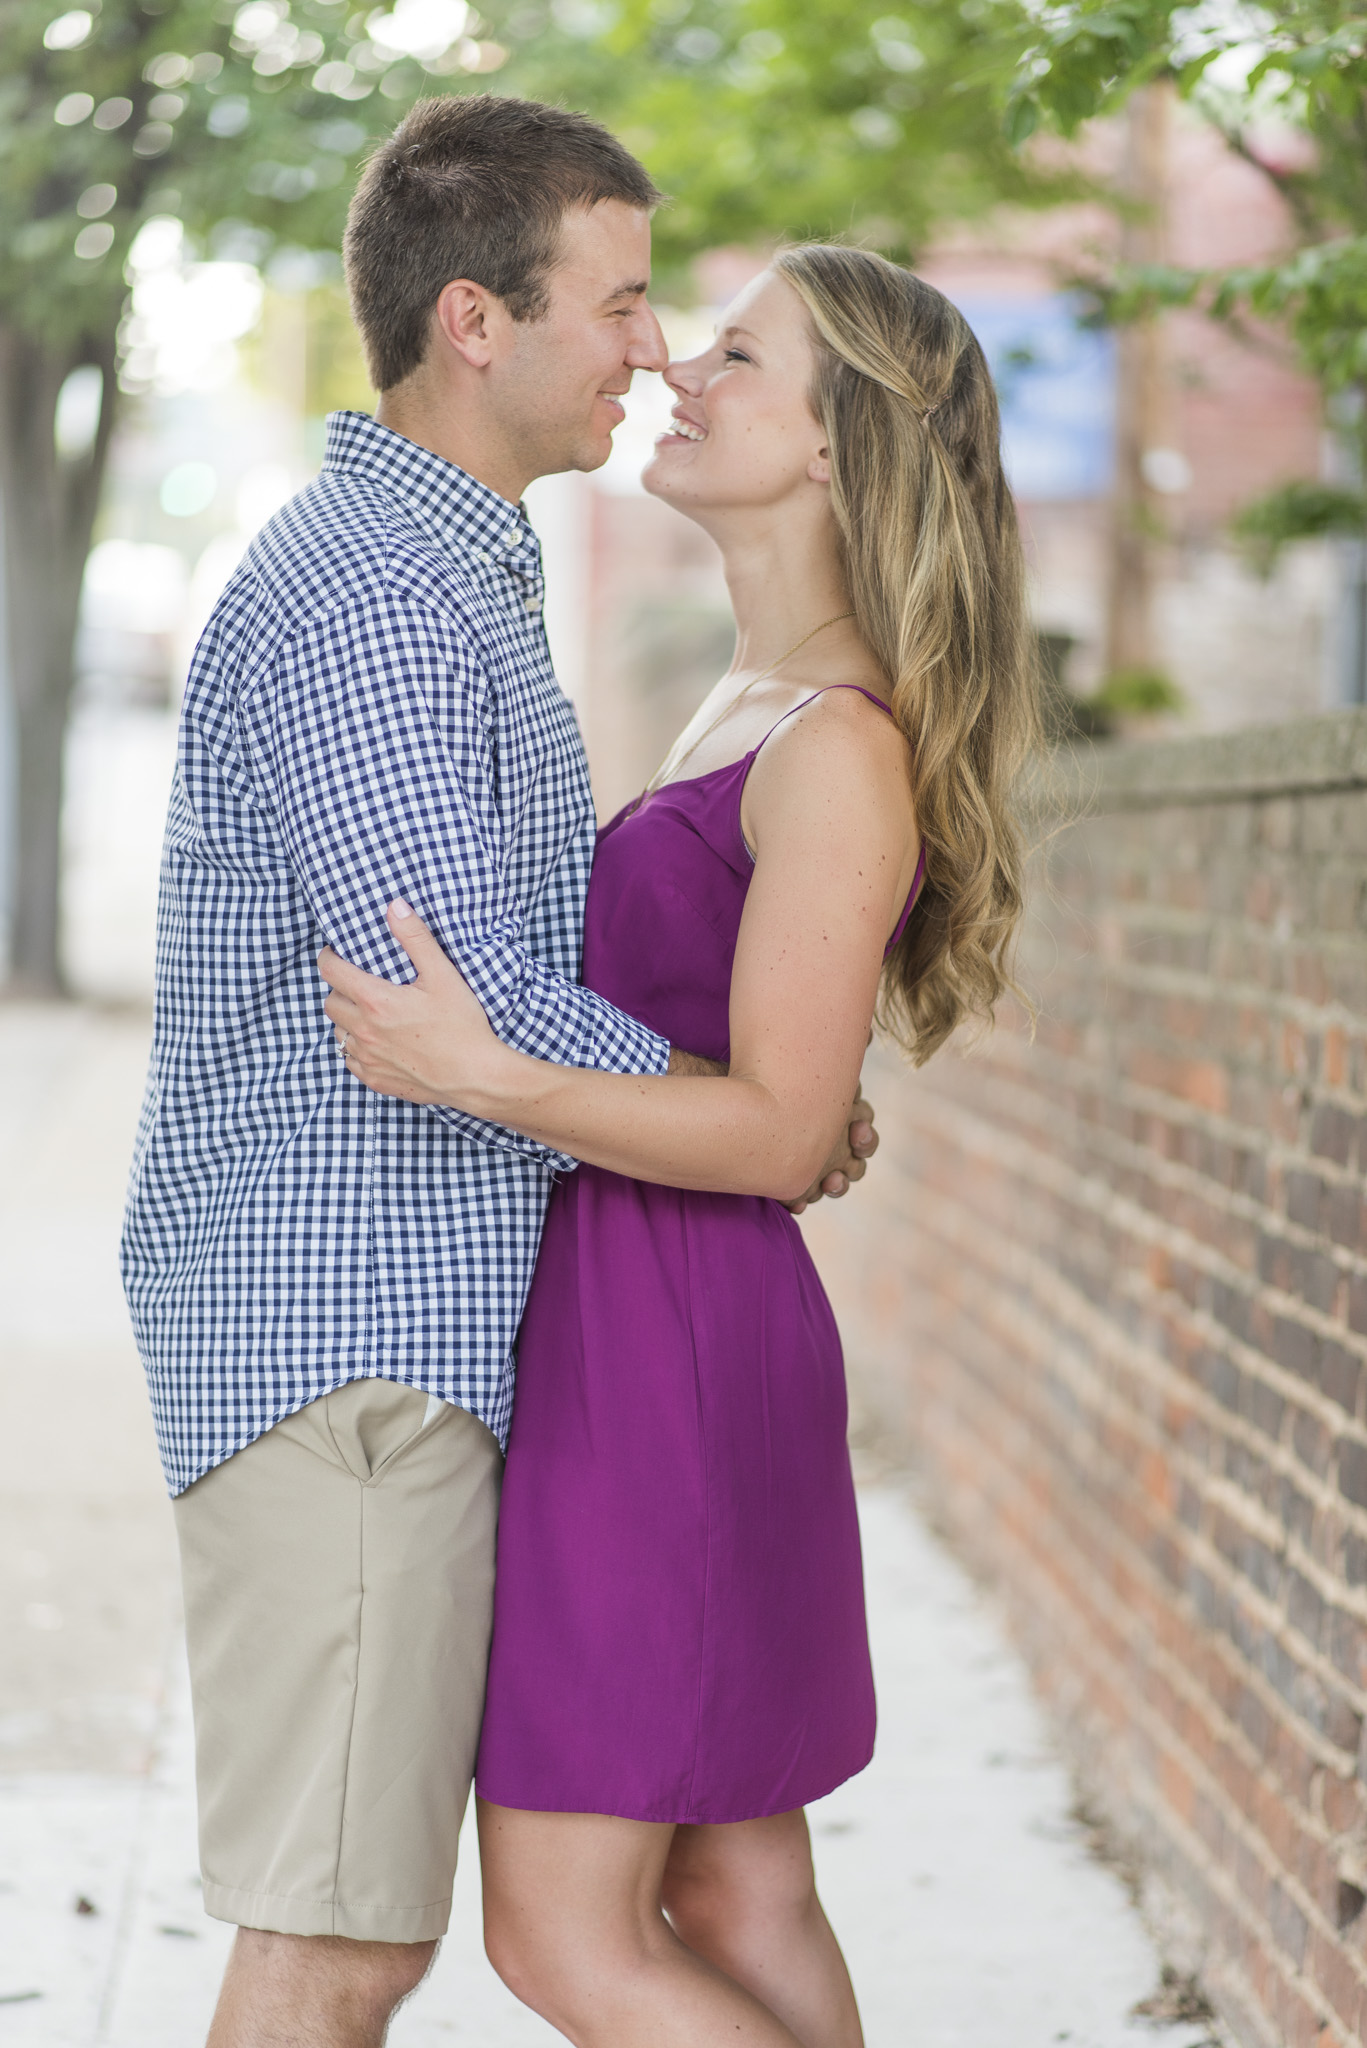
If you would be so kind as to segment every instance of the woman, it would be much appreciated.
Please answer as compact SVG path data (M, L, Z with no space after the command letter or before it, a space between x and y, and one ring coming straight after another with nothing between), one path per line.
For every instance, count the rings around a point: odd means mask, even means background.
M855 2048L862 2036L848 1974L814 1891L804 1807L867 1763L875 1728L840 1351L829 1308L784 1201L810 1186L848 1115L874 1010L918 1062L1000 996L1021 901L1019 853L1006 798L1036 720L1014 511L999 465L997 408L983 355L955 308L923 281L864 251L816 245L787 251L739 297L707 353L666 372L678 403L644 476L647 489L703 525L721 547L739 632L735 659L645 794L602 831L586 916L584 980L676 1042L728 1065L726 1078L646 1078L555 1068L502 1047L457 973L406 905L390 916L420 975L401 989L323 956L331 1016L353 1073L385 1093L456 1104L568 1152L585 1163L557 1186L520 1338L517 1407L505 1478L490 1685L477 1782L489 1954L515 1992L583 2048Z

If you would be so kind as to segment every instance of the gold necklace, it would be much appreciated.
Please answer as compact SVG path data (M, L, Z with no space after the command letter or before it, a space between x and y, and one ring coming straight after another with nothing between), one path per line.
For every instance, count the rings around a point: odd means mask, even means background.
M744 684L696 739L680 753L673 748L646 786L645 794L649 795L662 786L667 778L676 772L730 715L750 691L773 676L789 659L819 633L838 622L856 615L850 610L825 620L805 634L775 661Z

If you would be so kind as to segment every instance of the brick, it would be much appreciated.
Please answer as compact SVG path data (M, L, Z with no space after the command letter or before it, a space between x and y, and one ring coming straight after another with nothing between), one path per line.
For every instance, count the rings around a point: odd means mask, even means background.
M1324 1477L1328 1473L1335 1441L1325 1424L1305 1411L1298 1411L1294 1417L1292 1427L1292 1441L1297 1457L1318 1477Z
M1255 829L1259 840L1264 847L1280 852L1289 851L1296 843L1298 836L1299 808L1293 799L1269 799L1254 807Z
M1367 1446L1357 1442L1342 1442L1338 1452L1338 1486L1344 1497L1358 1506L1367 1507Z
M1222 1556L1266 1597L1272 1599L1279 1596L1282 1584L1282 1569L1280 1561L1266 1546L1229 1518L1221 1516L1217 1524L1214 1541Z
M1315 1230L1320 1227L1321 1203L1325 1184L1318 1175L1306 1170L1296 1170L1287 1175L1287 1213L1290 1220L1304 1229Z
M1246 1373L1241 1376L1239 1412L1273 1441L1279 1437L1286 1410L1286 1402L1271 1386L1251 1373Z
M1363 1375L1363 1363L1358 1356L1341 1345L1330 1341L1323 1341L1319 1349L1316 1376L1321 1391L1351 1416L1358 1415Z
M1310 1145L1312 1152L1330 1159L1342 1166L1347 1166L1353 1154L1356 1134L1356 1119L1346 1110L1334 1103L1321 1102L1314 1111L1311 1128Z
M1354 1686L1362 1686L1367 1676L1367 1632L1360 1618L1342 1609L1332 1609L1323 1620L1323 1644L1336 1667Z
M1260 1281L1283 1292L1291 1291L1296 1248L1288 1238L1264 1229L1259 1235L1256 1253L1256 1272Z
M1282 1951L1296 1969L1300 1968L1304 1956L1308 1930L1308 1924L1302 1911L1281 1885L1275 1884L1271 1887L1267 1908L1267 1917L1270 1928Z
M1202 1496L1197 1488L1184 1479L1179 1479L1176 1490L1175 1512L1182 1527L1193 1533L1199 1530L1203 1519L1204 1505Z
M1349 1326L1355 1334L1367 1336L1367 1277L1356 1275L1350 1280L1348 1293L1347 1316Z
M1188 1573L1187 1588L1202 1622L1212 1631L1222 1633L1227 1629L1229 1609L1227 1594L1206 1574L1194 1569Z
M1239 1438L1226 1438L1219 1445L1219 1464L1223 1474L1249 1496L1264 1503L1273 1497L1275 1477L1268 1459Z
M1324 1226L1330 1238L1336 1243L1356 1252L1367 1250L1367 1243L1364 1239L1362 1189L1354 1184L1336 1185L1328 1190Z
M1336 846L1339 851L1367 854L1367 803L1362 792L1356 791L1340 800L1334 820L1336 831Z
M1300 1574L1293 1571L1288 1574L1287 1613L1292 1626L1308 1639L1313 1646L1319 1647L1325 1617L1324 1602L1315 1587Z
M1328 1696L1327 1706L1321 1725L1327 1739L1346 1754L1356 1756L1361 1742L1363 1730L1363 1715L1342 1693L1334 1692Z
M1299 1540L1307 1550L1312 1549L1315 1526L1315 1506L1310 1496L1287 1475L1282 1475L1277 1482L1274 1493L1268 1504L1277 1512L1285 1534L1293 1540Z
M1356 1778L1326 1773L1322 1787L1322 1809L1326 1823L1333 1833L1344 1834L1357 1825L1363 1814L1363 1798L1360 1783Z
M1237 1412L1241 1405L1243 1376L1232 1360L1224 1353L1203 1349L1194 1363L1196 1378L1222 1407Z
M1318 1337L1311 1327L1288 1317L1277 1317L1274 1324L1272 1343L1272 1354L1278 1364L1301 1379L1313 1381L1318 1349Z
M1348 1040L1346 1032L1339 1026L1332 1026L1325 1032L1324 1047L1324 1077L1328 1086L1340 1088L1345 1085L1349 1077Z
M1299 1248L1294 1291L1309 1305L1325 1314L1337 1313L1341 1307L1343 1281L1339 1266L1326 1252Z
M1362 889L1361 873L1347 866L1327 871L1322 875L1317 893L1316 920L1321 929L1328 931L1351 932L1357 927L1360 916Z

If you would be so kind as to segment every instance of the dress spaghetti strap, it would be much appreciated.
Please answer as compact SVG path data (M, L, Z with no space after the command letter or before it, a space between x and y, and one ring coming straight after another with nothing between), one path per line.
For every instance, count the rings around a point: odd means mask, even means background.
M753 750L748 758L752 761L782 724L818 698L835 690L850 690L863 696L892 719L893 714L889 705L875 694L861 686L849 684L828 685L813 693L785 713L766 733Z
M885 948L885 958L892 952L903 937L925 882L927 865L924 838L921 844L917 863L908 897L896 927Z
M851 690L863 696L892 719L893 714L889 705L875 694L861 686L850 684L828 685L794 706L775 723L746 758L747 772L768 740L783 723L820 696L834 690ZM910 891L894 931L885 948L884 959L894 950L904 934L926 878L926 852L923 839ZM743 841L749 854L748 842Z

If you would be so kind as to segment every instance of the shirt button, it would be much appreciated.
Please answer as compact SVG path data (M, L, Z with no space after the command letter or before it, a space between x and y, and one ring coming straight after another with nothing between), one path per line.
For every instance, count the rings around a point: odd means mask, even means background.
M477 552L476 558L480 563L488 565L492 559L487 552L482 550Z
M505 537L505 544L510 546L518 542L521 537L519 528L515 527L509 531Z
M539 615L543 607L543 601L539 598L534 597L526 599L525 604L526 611L533 616Z

